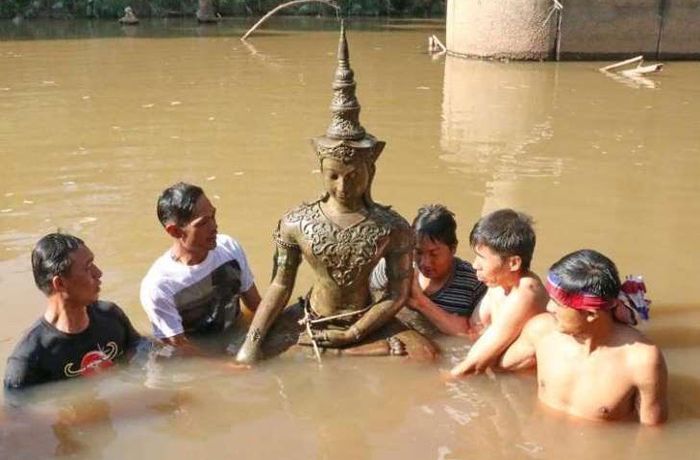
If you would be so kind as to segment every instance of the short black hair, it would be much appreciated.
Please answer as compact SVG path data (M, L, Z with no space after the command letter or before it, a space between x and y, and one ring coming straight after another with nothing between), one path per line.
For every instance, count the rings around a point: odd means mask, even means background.
M551 266L549 272L558 278L558 286L567 293L576 294L580 293L594 295L606 300L611 300L618 297L621 285L617 267L609 258L597 251L588 249L582 249L566 255Z
M36 244L31 254L32 269L35 283L38 289L48 295L53 292L52 281L53 277L64 275L71 269L72 261L70 254L79 249L85 243L79 238L68 234L58 233L51 233L41 238Z
M438 204L429 204L420 208L412 224L417 240L426 237L435 242L440 242L450 247L455 247L458 243L456 232L457 225L453 213L447 209L444 205Z
M485 245L502 257L517 256L521 258L523 270L529 270L536 242L536 238L532 223L532 219L526 214L509 209L500 209L484 216L475 224L471 231L469 239L472 249L478 245Z
M174 223L179 226L186 225L192 219L197 201L204 193L201 187L183 182L179 182L169 187L162 192L158 199L157 206L157 214L160 222L164 226L170 222Z

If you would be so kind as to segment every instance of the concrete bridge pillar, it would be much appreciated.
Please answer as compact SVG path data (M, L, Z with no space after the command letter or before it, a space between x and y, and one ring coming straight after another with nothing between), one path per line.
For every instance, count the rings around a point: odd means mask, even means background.
M556 12L550 15L554 4L553 0L447 0L447 30L446 45L450 54L471 57L503 59L540 60L554 57L557 20Z

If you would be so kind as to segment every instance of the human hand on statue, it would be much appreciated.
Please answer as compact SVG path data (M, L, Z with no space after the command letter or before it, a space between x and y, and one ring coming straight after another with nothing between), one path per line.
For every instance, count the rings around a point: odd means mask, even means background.
M410 295L407 301L406 305L410 308L417 311L421 311L427 300L429 300L427 296L424 294L423 290L420 285L419 278L419 271L414 269L414 274L412 282L411 287Z

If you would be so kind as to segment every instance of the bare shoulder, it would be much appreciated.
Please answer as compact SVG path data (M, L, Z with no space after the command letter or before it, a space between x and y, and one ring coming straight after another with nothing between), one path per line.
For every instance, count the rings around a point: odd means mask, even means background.
M663 355L659 347L650 340L641 332L630 326L624 325L620 325L621 332L620 339L624 344L625 358L631 368L641 371L645 369L648 371L659 368L661 366L665 367L665 363Z
M532 312L543 312L549 299L549 297L541 282L537 276L533 274L529 274L521 278L517 286L508 297L511 298L509 303L511 309L515 309Z
M542 338L556 331L556 321L553 315L550 313L545 312L536 315L528 320L523 329L523 334L528 336L532 340Z
M521 291L522 289L523 295L528 295L536 298L547 297L548 299L548 296L541 280L534 272L529 272L527 275L522 277L518 286Z

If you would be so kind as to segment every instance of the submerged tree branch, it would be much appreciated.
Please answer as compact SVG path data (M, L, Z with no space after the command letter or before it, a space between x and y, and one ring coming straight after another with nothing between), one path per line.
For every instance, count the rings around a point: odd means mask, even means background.
M248 36L270 17L280 10L287 7L299 4L316 2L325 4L332 7L336 10L336 15L339 15L340 8L334 1L330 0L294 0L286 3L281 4L274 8L266 14L254 25L247 31L241 39L242 41L246 40Z

